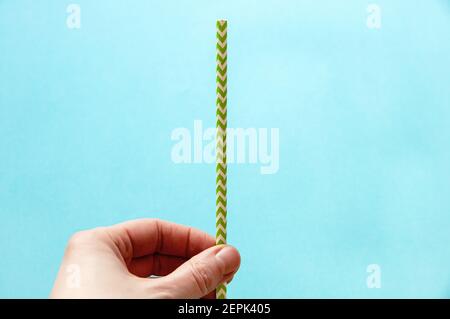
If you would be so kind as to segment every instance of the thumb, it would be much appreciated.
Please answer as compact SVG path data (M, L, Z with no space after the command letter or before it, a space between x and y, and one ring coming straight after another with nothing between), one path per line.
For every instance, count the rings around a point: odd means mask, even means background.
M234 247L226 245L214 246L193 257L182 265L169 275L161 278L170 287L170 293L173 298L183 299L190 298L200 298L206 295L215 289L218 284L231 279L238 269L240 264L240 257L239 253Z

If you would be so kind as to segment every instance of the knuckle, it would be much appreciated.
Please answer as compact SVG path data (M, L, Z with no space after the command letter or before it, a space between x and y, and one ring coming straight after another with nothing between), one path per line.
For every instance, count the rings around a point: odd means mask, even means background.
M194 283L200 292L201 294L205 295L209 293L212 288L213 284L213 279L208 267L204 262L199 261L195 261L191 263L191 268L190 266L192 276Z
M88 231L81 231L74 233L70 238L68 243L70 247L75 247L79 245L86 240L87 232Z
M100 239L100 237L104 236L103 231L100 227L95 229L89 230L79 231L73 234L70 238L68 242L68 248L77 248L81 246L95 242Z
M139 219L141 221L145 221L151 223L158 223L163 221L162 219L155 217L147 217Z

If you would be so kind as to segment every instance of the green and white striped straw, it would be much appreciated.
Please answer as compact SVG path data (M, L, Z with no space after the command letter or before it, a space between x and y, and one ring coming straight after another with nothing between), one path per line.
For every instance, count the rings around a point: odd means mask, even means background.
M216 24L217 30L216 36L217 38L217 55L216 82L217 86L216 91L217 96L216 103L216 126L217 130L216 137L216 245L226 244L227 230L227 222L226 218L227 212L227 172L226 149L227 141L226 137L227 121L227 20L218 20ZM221 283L216 289L216 299L225 299L227 290L225 283Z

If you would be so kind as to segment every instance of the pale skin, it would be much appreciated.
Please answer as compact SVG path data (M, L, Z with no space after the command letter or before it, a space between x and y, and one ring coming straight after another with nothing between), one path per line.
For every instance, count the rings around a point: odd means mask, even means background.
M240 264L240 255L234 247L226 245L215 246L215 239L206 233L194 228L156 219L141 219L106 227L101 227L77 233L69 240L50 298L215 298L215 289L219 283L231 281Z

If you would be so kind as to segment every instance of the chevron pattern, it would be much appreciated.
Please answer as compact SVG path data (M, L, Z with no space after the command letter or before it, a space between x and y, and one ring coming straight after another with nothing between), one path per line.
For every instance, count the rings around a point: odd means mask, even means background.
M226 244L227 231L226 233L227 223L226 219L227 211L227 168L226 151L227 141L226 137L227 121L227 20L218 20L216 24L217 30L216 36L217 38L217 56L216 81L217 85L216 94L216 126L217 130L216 139L216 245ZM216 290L216 299L226 299L226 284L220 284Z

